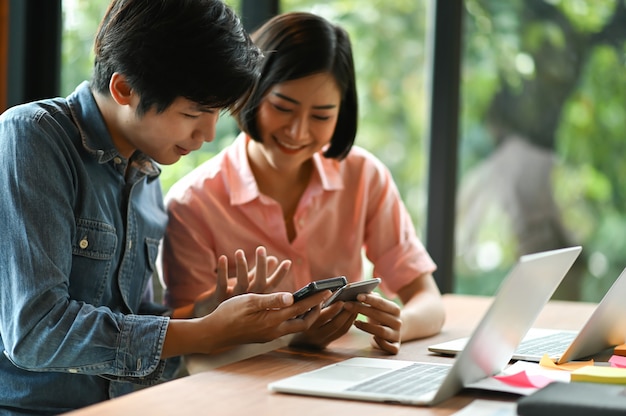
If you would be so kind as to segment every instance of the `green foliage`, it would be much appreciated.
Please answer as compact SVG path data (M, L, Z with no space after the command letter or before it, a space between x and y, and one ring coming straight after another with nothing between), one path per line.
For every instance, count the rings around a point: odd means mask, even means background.
M626 98L615 91L624 91L626 87L626 73L624 69L625 60L613 47L601 46L596 49L590 58L578 90L566 107L563 118L563 123L559 132L559 144L562 151L573 164L590 164L606 178L611 187L611 202L619 211L626 212L626 166L617 156L626 153L626 143L623 138L624 124L626 117Z
M626 264L624 250L626 243L620 231L626 220L626 167L619 155L624 154L623 126L626 119L626 103L622 91L626 90L625 54L626 40L623 33L615 31L608 34L610 43L592 45L590 36L600 32L612 18L619 0L557 0L542 2L532 0L505 2L494 0L471 0L465 3L467 8L465 57L463 69L463 102L461 168L461 180L468 171L477 166L495 149L481 117L496 91L506 84L518 93L528 92L529 84L524 80L536 81L537 72L523 72L520 63L523 56L531 59L531 67L541 64L544 76L551 77L556 85L572 84L572 88L563 106L555 135L554 155L557 163L551 179L555 200L559 207L563 222L573 241L583 245L584 269L580 299L598 301ZM503 276L515 259L515 238L510 232L512 225L504 218L492 218L487 211L476 247L460 247L455 265L457 290L469 293L483 293L484 287L493 287L490 280L496 278L495 269ZM495 268L476 268L477 253L492 245L497 246ZM540 108L551 95L559 93L547 84L542 96L537 96L534 105ZM574 56L584 59L581 74L576 74Z
M63 69L61 75L61 96L69 95L80 82L90 79L92 71L94 54L93 49L93 40L98 24L104 13L109 2L108 0L63 0L63 13L64 27L62 41L62 65Z
M617 1L624 1L622 0L555 0L554 2L562 11L576 29L582 32L596 32L600 30L613 15Z

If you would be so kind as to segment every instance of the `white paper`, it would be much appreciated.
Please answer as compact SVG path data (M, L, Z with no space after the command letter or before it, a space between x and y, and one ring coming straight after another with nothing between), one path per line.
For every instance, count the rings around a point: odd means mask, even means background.
M516 402L495 401L478 399L472 402L459 411L454 413L452 416L517 416Z

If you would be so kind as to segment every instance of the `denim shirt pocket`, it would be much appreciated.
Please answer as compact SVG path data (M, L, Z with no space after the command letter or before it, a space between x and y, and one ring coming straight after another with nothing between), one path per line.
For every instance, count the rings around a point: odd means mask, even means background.
M146 237L145 240L146 251L147 261L149 269L150 274L157 271L156 262L159 246L160 240L148 237Z
M142 286L140 286L147 290L143 293L143 300L150 302L154 301L155 292L154 289L154 284L159 281L157 267L156 263L158 254L160 240L146 236L145 241L145 249L146 263L147 265Z
M72 276L76 276L80 281L70 283L70 291L73 298L82 300L96 305L102 303L102 298L113 271L112 260L115 254L117 246L117 236L114 227L109 224L93 220L78 219L75 236L72 245L73 262L72 269Z

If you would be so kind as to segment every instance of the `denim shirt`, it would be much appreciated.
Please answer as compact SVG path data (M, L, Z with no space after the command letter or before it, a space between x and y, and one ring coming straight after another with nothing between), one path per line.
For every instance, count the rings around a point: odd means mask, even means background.
M163 316L142 314L149 304L147 294L166 220L158 176L160 171L154 162L138 152L129 160L122 157L114 146L87 82L83 82L68 98L49 99L14 107L0 116L0 210L3 236L0 240L0 382L0 414L56 414L95 403L132 391L133 383L150 384L161 378L165 365L160 356L169 319Z

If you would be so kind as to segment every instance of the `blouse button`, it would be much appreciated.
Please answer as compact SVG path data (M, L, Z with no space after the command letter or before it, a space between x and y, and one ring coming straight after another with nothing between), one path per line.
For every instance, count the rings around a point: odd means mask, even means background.
M79 243L80 248L82 249L86 249L88 247L89 243L87 239L85 238L83 238Z

